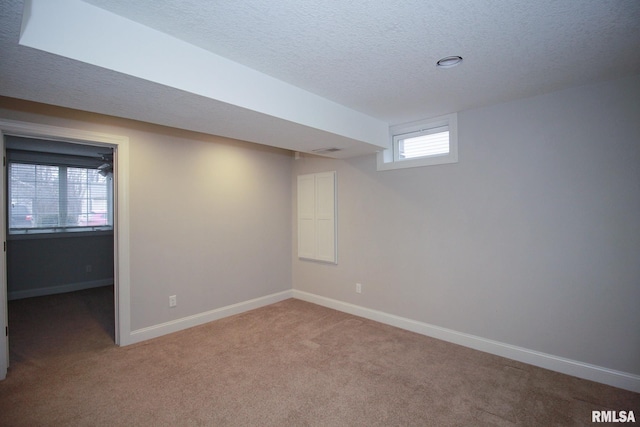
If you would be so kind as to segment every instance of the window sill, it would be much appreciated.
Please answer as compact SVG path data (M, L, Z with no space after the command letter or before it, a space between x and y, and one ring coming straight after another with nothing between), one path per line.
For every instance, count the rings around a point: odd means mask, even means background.
M443 164L458 163L457 153L439 156L435 156L416 159L386 162L384 159L384 152L378 152L377 171L383 171L418 167L431 166Z
M44 231L7 234L7 240L11 241L14 240L36 240L60 238L83 237L89 237L113 235L113 229L92 230L82 229L84 230L70 231L67 230L63 231Z

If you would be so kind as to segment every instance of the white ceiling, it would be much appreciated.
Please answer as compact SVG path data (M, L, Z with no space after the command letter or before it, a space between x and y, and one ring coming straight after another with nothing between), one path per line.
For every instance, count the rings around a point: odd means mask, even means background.
M619 77L640 73L640 2L636 0L580 0L496 1L412 0L379 2L298 0L294 2L262 0L226 1L182 0L30 0L20 45L24 3L20 0L4 0L0 6L0 95L19 98L226 136L301 151L332 147L343 149L333 157L348 157L376 151L386 144L388 126ZM435 61L450 54L465 57L460 67L444 70L435 68ZM175 63L191 64L191 53L201 55L204 66L181 70ZM159 51L141 41L163 40ZM37 12L54 6L63 16ZM169 49L166 34L176 40L177 50ZM135 51L136 59L127 61L126 50ZM75 21L87 21L86 27L76 26ZM99 21L90 21L89 14L101 17Z

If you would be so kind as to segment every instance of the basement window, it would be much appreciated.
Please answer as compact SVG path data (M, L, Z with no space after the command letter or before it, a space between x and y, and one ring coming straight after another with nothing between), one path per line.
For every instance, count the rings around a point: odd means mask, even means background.
M417 167L451 163L456 163L458 159L457 134L457 114L451 114L442 117L399 125L390 127L391 148L378 153L378 171L413 167Z

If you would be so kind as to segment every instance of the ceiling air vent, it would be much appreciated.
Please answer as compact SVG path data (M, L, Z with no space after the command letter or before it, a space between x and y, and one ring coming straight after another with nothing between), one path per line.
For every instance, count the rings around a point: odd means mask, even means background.
M342 150L339 148L331 147L333 148L325 148L312 150L312 152L316 153L317 154L323 154L337 152Z

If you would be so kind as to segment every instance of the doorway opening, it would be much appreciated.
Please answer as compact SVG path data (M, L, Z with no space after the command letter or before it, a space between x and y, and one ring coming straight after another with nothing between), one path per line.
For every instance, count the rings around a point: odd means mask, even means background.
M97 342L97 334L115 343L114 293L113 178L113 148L7 135L5 139L7 236L6 256L8 311L8 324L11 337L10 356L22 358L42 357L52 352L56 353L81 349L83 344ZM100 326L94 330L88 329L90 325Z
M3 154L5 170L0 176L0 204L3 208L0 228L5 247L4 256L0 257L0 327L6 331L5 337L0 337L0 380L6 377L9 360L8 296L15 302L26 296L39 297L46 295L73 295L84 297L87 306L96 301L90 292L108 292L111 296L109 339L117 345L130 344L129 253L128 210L128 137L0 119L0 150ZM10 143L8 147L12 157L8 160L5 151L5 137L30 139L41 145L36 151L45 156L79 154L60 151L62 145L72 151L96 151L99 155L100 165L93 165L104 177L110 176L112 180L110 190L100 198L99 186L105 182L94 174L90 178L82 169L87 167L75 164L58 165L57 174L65 175L63 184L57 183L57 190L77 195L90 190L77 182L80 178L69 175L70 170L92 185L92 196L70 201L57 214L57 220L50 210L50 200L30 200L19 193L27 187L20 184L10 192L8 165L12 162L24 164L29 162L23 158L25 146L18 145L18 149ZM67 257L75 261L70 269L78 276L59 285L56 292L50 292L32 284L25 289L13 288L8 293L7 284L8 274L11 269L11 282L16 278L9 264L18 252L6 247L19 240L28 251L39 240L49 240L44 245L55 246L56 251L42 251L54 257L70 250L65 246L74 240L85 245L85 251L97 250L103 255L89 259L75 249L76 256ZM45 168L39 172L53 174L54 169ZM38 255L42 264L47 265L46 256ZM51 166L51 161L42 160L33 164L45 163ZM36 186L44 184L35 179L31 183ZM104 275L105 265L110 274ZM83 275L86 280L75 280ZM70 272L59 270L64 275ZM50 186L56 186L45 179Z

